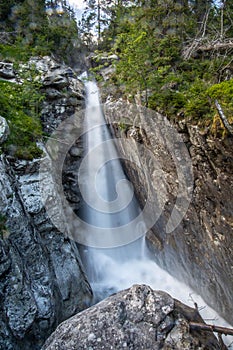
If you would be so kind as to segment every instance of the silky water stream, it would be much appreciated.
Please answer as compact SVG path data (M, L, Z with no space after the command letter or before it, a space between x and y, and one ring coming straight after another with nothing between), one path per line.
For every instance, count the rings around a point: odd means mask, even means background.
M81 191L83 198L83 204L79 214L81 219L94 227L104 230L103 241L99 240L95 246L93 236L90 245L82 247L81 252L86 272L93 290L96 302L117 291L130 287L134 284L147 284L154 289L166 291L173 297L192 307L195 301L200 309L200 313L207 323L213 323L220 325L227 326L226 322L217 315L215 311L208 307L201 297L191 290L188 286L174 278L170 274L159 267L150 257L145 244L145 237L138 235L136 231L143 227L143 221L139 221L134 229L130 226L132 232L123 233L123 238L119 240L117 234L122 235L121 227L125 226L139 216L141 211L134 195L132 186L127 179L122 168L113 139L107 125L100 105L98 88L95 82L86 81L86 108L84 141L85 155L82 167L79 173L79 179ZM231 342L233 337L227 336L227 344ZM126 235L128 238L124 241Z

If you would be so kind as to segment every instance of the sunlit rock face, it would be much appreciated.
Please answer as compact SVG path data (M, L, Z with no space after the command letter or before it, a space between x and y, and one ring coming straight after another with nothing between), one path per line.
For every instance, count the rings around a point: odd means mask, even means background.
M201 319L196 310L188 307L172 298L169 294L159 291L155 291L145 285L135 285L128 289L117 293L94 306L80 313L61 324L45 343L43 350L53 350L104 349L108 350L112 349L116 350L129 349L141 350L158 349L174 349L179 350L191 349L195 350L208 349L220 349L217 339L210 333L206 334L203 332L189 332L189 321L201 322Z
M0 116L0 144L1 144L6 141L10 131L9 132L9 127L7 122L6 119Z
M1 194L0 203L1 222L0 255L0 349L15 350L40 349L45 340L59 323L90 305L92 297L92 292L83 270L76 244L59 231L53 224L45 210L41 198L39 184L39 170L41 158L31 161L14 159L3 154L0 160L0 190ZM83 91L82 84L72 76L69 76L71 70L48 57L42 59L34 58L28 63L35 65L43 85L44 91L47 97L43 102L42 116L44 129L50 132L64 119L81 108L83 101ZM65 224L66 220L59 195L55 195L56 191L56 179L53 174L44 172L42 176L50 179L50 191L54 194L53 201L58 203L59 211L54 212ZM66 80L66 86L51 78L51 84L48 85L48 77L54 77L54 73ZM76 150L75 159L79 156Z
M13 63L5 62L0 62L0 76L1 78L10 79L10 80L14 78L15 78L15 74L13 66Z
M172 232L167 232L167 224L175 205L180 184L178 176L177 159L172 152L172 147L166 148L166 138L163 134L163 121L164 117L156 113L130 113L130 104L124 101L109 98L104 106L107 119L116 136L128 141L128 143L122 143L119 149L123 159L129 159L123 163L128 176L134 186L137 197L142 207L147 199L147 191L150 186L157 195L154 200L156 204L163 203L161 214L147 235L150 248L157 263L179 279L183 280L201 295L207 303L217 310L220 315L233 324L233 296L232 292L233 286L232 274L233 262L232 239L233 232L232 209L233 188L232 153L233 140L230 136L223 139L215 138L202 133L199 128L181 119L173 126L183 141L191 161L193 176L193 185L188 209L180 223ZM182 165L182 151L178 148L180 157L179 161ZM152 209L153 205L153 198L149 198ZM149 158L147 152L151 152ZM184 195L183 199L187 200Z
M44 92L46 98L42 105L41 118L43 126L45 132L51 134L58 126L58 125L68 117L72 115L78 110L84 108L84 88L82 83L78 80L74 71L70 68L64 65L59 64L50 57L47 56L42 59L38 58L31 58L29 62L29 66L36 67L39 73L39 78L42 84L42 92Z

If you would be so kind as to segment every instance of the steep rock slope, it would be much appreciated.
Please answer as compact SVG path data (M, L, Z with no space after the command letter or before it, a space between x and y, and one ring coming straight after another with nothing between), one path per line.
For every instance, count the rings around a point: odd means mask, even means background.
M39 184L39 173L40 159L35 159L31 161L16 159L2 154L0 162L0 188L1 194L0 207L1 217L5 224L2 228L2 235L0 241L0 311L0 349L9 350L15 350L40 349L45 340L59 323L90 305L92 293L84 272L76 244L59 231L52 223L45 210L41 200ZM33 64L40 73L44 91L46 95L41 114L44 130L49 134L65 119L83 107L83 86L74 76L73 70L59 64L49 57L31 59L29 64ZM2 63L4 78L15 79L12 65ZM53 180L51 191L54 195L54 201L61 201L56 192L56 179ZM61 203L59 212L53 213L66 223L65 215ZM51 172L42 176L53 176Z
M158 263L172 274L183 280L195 290L200 293L207 303L217 310L229 322L233 324L232 294L233 284L232 274L233 264L232 238L233 234L232 208L233 186L232 166L233 162L232 151L233 139L229 136L224 139L220 139L203 133L197 126L180 119L172 128L179 137L174 139L174 145L172 139L173 135L168 133L167 123L164 117L155 112L143 111L121 100L115 101L109 98L104 106L107 119L113 131L117 137L127 141L119 144L119 151L125 161L125 169L134 186L138 198L142 207L148 199L147 191L154 193L154 197L149 198L149 217L153 216L157 206L161 213L148 233L148 239L154 258ZM183 185L179 172L184 174L192 169L193 179L190 174L190 183L183 184L188 188L189 193L184 191L179 195L181 211L183 205L189 204L188 210L179 225L171 233L167 228L167 224L175 205L178 193ZM179 217L179 202L174 218ZM189 170L185 160L189 158L191 166Z

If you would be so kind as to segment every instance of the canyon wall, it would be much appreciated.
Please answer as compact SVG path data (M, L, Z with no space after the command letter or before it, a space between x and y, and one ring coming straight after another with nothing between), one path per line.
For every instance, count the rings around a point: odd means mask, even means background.
M229 136L222 138L215 137L182 118L178 119L173 125L158 113L145 110L140 110L141 106L136 106L120 99L116 102L114 98L108 97L104 106L106 117L114 133L118 138L124 140L118 146L127 175L134 185L135 191L142 208L148 200L149 206L148 217L156 215L156 208L161 212L147 236L150 249L157 263L179 279L184 281L202 296L204 300L229 322L233 324L232 295L233 282L232 277L233 260L232 243L232 200L233 196L232 155L233 138ZM176 229L169 232L167 222ZM187 212L182 212L182 206L188 208ZM180 223L176 223L177 216ZM171 217L172 212L176 214ZM108 92L104 93L107 97Z
M68 238L69 233L63 234L56 228L45 210L41 196L39 171L41 158L32 160L20 160L8 154L2 153L0 161L0 188L1 194L0 207L1 217L0 258L0 329L0 348L10 350L40 349L45 340L57 326L61 322L90 305L92 298L92 291L85 275L77 246L75 242ZM44 131L47 136L64 120L84 107L84 92L82 83L77 80L71 69L58 63L49 57L42 58L32 58L28 64L35 67L42 82L42 90L45 95L41 112L41 118ZM62 202L57 190L56 169L51 172L48 168L48 173L41 174L46 178L50 178L50 185L49 190L55 207L54 215L66 224L66 214L62 206ZM13 84L17 77L13 70L13 65L2 63L0 75L5 79L9 79ZM44 152L42 156L49 158L45 144L40 144ZM77 160L78 155L73 150L73 161Z

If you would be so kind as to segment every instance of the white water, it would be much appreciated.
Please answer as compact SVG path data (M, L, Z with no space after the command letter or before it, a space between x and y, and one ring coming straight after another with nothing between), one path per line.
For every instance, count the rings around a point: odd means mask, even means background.
M83 247L82 254L87 273L97 301L117 291L131 287L134 283L150 285L154 289L166 291L173 297L192 307L197 303L200 313L207 323L214 323L218 325L227 326L226 322L217 315L215 311L208 307L201 297L195 293L187 286L174 278L151 260L145 246L144 238L139 239L130 244L116 247L115 238L111 236L117 232L113 229L126 224L140 214L140 209L132 193L132 187L125 178L120 162L117 158L117 153L108 128L105 124L104 116L99 105L99 98L97 85L92 82L86 82L87 101L85 145L87 156L80 174L81 189L85 200L90 204L84 204L80 214L81 218L92 225L104 228L108 231L108 247L112 244L112 248L106 249L92 247ZM121 197L122 211L116 212L112 204L117 202L118 196ZM119 181L124 182L124 191L120 191ZM225 341L229 344L233 339L229 335ZM105 140L110 140L106 145Z

